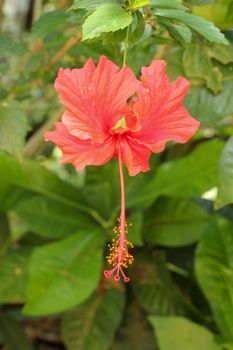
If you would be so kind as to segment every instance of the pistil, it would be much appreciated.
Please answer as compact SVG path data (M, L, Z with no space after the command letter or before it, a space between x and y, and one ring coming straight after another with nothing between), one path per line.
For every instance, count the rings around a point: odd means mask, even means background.
M130 254L128 249L133 247L132 243L127 240L128 226L126 221L125 210L125 197L124 178L122 164L122 160L120 146L118 151L119 161L119 171L120 175L121 195L121 212L120 217L118 221L118 225L113 230L116 235L117 233L117 238L112 240L112 242L109 246L110 254L106 257L109 264L113 265L113 268L110 270L105 270L104 273L105 277L110 278L115 272L115 280L119 282L121 275L126 283L131 279L124 274L123 268L127 268L132 263L134 259L132 255Z

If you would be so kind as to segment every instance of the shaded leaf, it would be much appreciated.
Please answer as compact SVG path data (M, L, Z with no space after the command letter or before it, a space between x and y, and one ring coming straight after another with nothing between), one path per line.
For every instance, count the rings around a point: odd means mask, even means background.
M185 103L191 115L196 118L200 121L203 127L207 126L213 128L219 126L226 117L230 117L233 112L233 101L232 97L233 81L225 81L223 84L223 90L215 96L208 89L204 87L194 87L189 90L188 94L185 99ZM230 124L230 118L229 121Z
M224 64L229 64L227 63L233 62L233 46L231 45L215 45L213 46L208 48L208 53L210 57L215 59Z
M134 265L132 269L132 275L131 282L134 294L142 307L148 312L160 315L177 314L185 314L185 303L181 294L173 282L170 274L165 265L166 261L163 253L157 252L150 255L145 253L138 254L136 257L137 264Z
M177 199L161 198L150 208L146 214L143 229L143 236L145 240L151 243L161 245L168 247L178 247L192 244L198 240L202 235L208 224L209 216L204 212L202 208L193 201L184 199Z
M91 213L94 211L78 203L84 202L84 199L79 190L68 183L62 180L53 173L34 161L27 159L22 159L18 160L11 156L0 154L0 183L4 183L4 189L6 185L6 195L13 187L13 196L14 194L15 188L33 192L57 201L65 205L70 205L78 210L82 210ZM15 200L11 202L15 204ZM20 199L21 192L18 198Z
M231 137L226 144L221 155L219 163L218 172L218 194L215 206L218 209L224 206L233 202L233 137Z
M160 350L179 350L183 349L188 350L220 350L221 348L215 341L214 336L211 332L204 327L190 321L190 320L180 317L164 317L150 316L149 319L151 323L154 328L156 337L158 341L159 347Z
M219 157L223 147L223 142L212 140L199 145L188 155L180 159L167 162L159 166L155 175L153 178L148 180L145 174L143 178L143 184L139 186L136 181L130 189L128 196L128 207L142 205L147 206L153 203L155 199L162 195L172 196L181 198L196 197L200 195L213 187L217 185L217 169Z
M58 11L52 11L45 14L40 17L35 23L32 28L32 33L35 38L44 37L53 32L59 29L61 29L65 26L66 22L70 15L64 11L60 11L56 10Z
M200 241L196 254L196 262L195 264L197 280L207 299L210 305L216 321L225 339L229 341L233 341L233 271L233 228L231 223L221 218L210 225Z
M119 3L119 1L117 0L75 0L73 4L70 8L69 10L75 10L82 9L89 10L93 10L100 6L104 4L113 3Z
M6 346L7 350L34 350L33 346L31 342L27 337L24 331L22 326L11 316L10 316L5 312L0 311L0 334L4 344Z
M103 33L109 32L113 32L126 27L129 26L132 21L132 17L130 13L125 11L120 5L108 3L109 4L104 4L98 7L92 14L88 16L83 25L83 40L90 39L98 36ZM104 17L104 22L103 20Z
M171 18L169 19L177 20L183 23L192 29L197 32L211 42L214 42L224 44L228 44L228 42L224 36L214 24L210 22L205 20L201 17L193 15L189 13L179 10L174 10L166 9L168 10L159 9L155 11L155 15L160 17Z
M159 22L161 24L167 29L169 33L180 45L184 46L189 43L191 42L192 34L191 30L186 26L181 24L174 24L164 19L160 19Z
M176 1L172 0L150 0L150 6L153 7L161 9L175 9L183 11L187 10L185 9L187 8L180 3Z
M133 243L134 246L141 246L143 245L142 236L143 215L142 212L138 211L137 211L135 212L134 212L129 216L127 220L129 225L127 237L129 241ZM132 227L131 225L132 223Z
M15 42L8 38L4 37L0 37L0 56L5 57L3 56L14 55L19 55L19 56L24 54L29 51L26 48L20 44Z
M196 44L192 44L187 47L184 52L183 59L183 64L186 74L188 78L203 78L206 83L207 87L215 93L219 92L222 88L222 75L219 69L213 66L210 58L208 55L208 50L204 46Z
M6 303L11 304L18 303L22 303L25 301L26 291L26 287L28 275L28 267L29 257L31 253L31 249L25 248L21 248L10 252L0 258L0 303Z
M119 330L116 335L115 340L110 350L155 350L155 341L152 329L148 321L147 322L146 314L141 309L135 299L130 298L129 302L127 304L126 311L121 325Z
M81 303L88 298L96 286L100 276L102 261L102 254L101 247L103 243L103 236L101 231L95 231L88 234L85 232L80 232L58 242L49 244L35 249L31 257L29 267L29 279L27 295L27 303L24 309L24 313L32 315L47 315L63 311Z
M95 221L88 215L71 206L63 204L52 199L37 195L33 195L25 200L20 201L14 208L14 209L21 219L27 224L28 228L32 230L41 236L45 237L56 238L67 236L76 232L80 229L94 230L93 228L97 227Z
M28 124L27 119L24 112L17 103L12 103L8 104L0 105L0 149L1 149L17 156L21 155L23 151L25 139L28 129Z
M99 292L98 291L85 302L75 309L65 313L62 323L62 331L63 337L67 350L108 350L113 340L114 334L120 322L124 305L124 292L123 288L114 285L105 287L107 288Z

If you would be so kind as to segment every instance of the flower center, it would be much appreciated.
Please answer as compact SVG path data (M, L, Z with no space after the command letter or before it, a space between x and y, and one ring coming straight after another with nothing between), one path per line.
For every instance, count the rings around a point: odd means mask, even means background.
M122 134L127 130L128 130L127 124L126 122L126 118L125 116L121 118L115 125L112 129L112 131L116 132L114 133L118 133Z

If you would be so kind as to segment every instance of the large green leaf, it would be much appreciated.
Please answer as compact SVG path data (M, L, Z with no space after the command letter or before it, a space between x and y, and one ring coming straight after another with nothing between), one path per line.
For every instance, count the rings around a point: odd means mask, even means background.
M164 19L160 19L159 22L161 24L167 29L169 33L177 42L183 46L191 42L192 34L191 30L185 25L183 24L174 24L169 21Z
M127 202L128 206L132 206L143 205L148 206L158 197L162 195L172 196L181 198L194 197L200 196L200 195L213 187L217 185L217 164L221 151L223 147L223 143L219 141L213 140L201 144L193 151L188 155L182 158L164 163L157 170L155 176L151 179L147 179L147 175L144 175L144 181L139 185L135 180L135 185L131 187L128 193L128 198Z
M65 27L66 21L70 16L71 15L63 11L52 11L43 15L37 20L33 26L32 31L33 36L37 38L41 37L45 37L46 35L50 34L59 29L61 29Z
M169 247L176 247L189 245L197 241L202 235L208 224L209 216L193 201L186 199L177 199L161 198L147 211L145 218L143 230L143 236L145 240L152 243Z
M65 205L69 205L76 209L85 211L95 215L93 210L80 204L84 201L84 199L80 192L74 187L61 179L53 173L37 163L37 162L27 159L22 159L18 160L14 157L0 154L0 182L10 186L33 192L55 200ZM11 191L9 187L7 191Z
M210 224L206 232L203 236L199 244L196 255L196 273L197 279L205 295L209 302L217 323L226 340L233 341L233 227L231 223L223 219L220 219Z
M126 307L126 309L123 320L113 344L110 350L156 350L155 341L153 331L146 317L146 313L141 309L135 299L130 297Z
M36 248L32 255L29 266L29 279L27 295L27 303L24 309L24 313L32 315L47 315L63 311L81 303L88 298L96 286L100 277L102 261L102 253L103 235L101 231L97 231L88 233L80 232L58 242L49 244L42 247Z
M137 264L133 266L131 282L134 293L141 306L148 312L161 315L176 314L185 314L185 302L181 294L173 282L168 270L167 269L165 264L166 262L163 253L159 252L150 255L145 253L138 254L136 257Z
M227 28L231 29L233 25L233 2L230 0L216 0L212 2L213 3L202 5L204 6L198 6L193 8L193 12L198 15L203 17L210 21L215 23L216 25L222 29L226 29Z
M233 110L233 101L232 97L233 81L231 80L229 81L225 81L223 85L223 90L215 96L205 87L194 87L189 90L188 94L185 99L185 104L192 115L200 121L202 126L205 126L213 128L221 124L224 118L232 116ZM229 121L230 124L230 118Z
M190 321L190 320L180 317L162 317L152 316L148 318L154 328L159 347L160 350L219 350L222 348L215 341L214 336L211 332L204 327Z
M0 106L0 149L4 150L17 156L21 155L23 151L24 143L26 135L28 130L28 126L27 119L25 115L25 112L21 109L19 104L10 102L11 103Z
M64 315L62 323L62 331L63 337L67 350L108 350L113 340L114 334L118 326L121 319L124 305L124 289L119 286L119 287L108 285L105 289L100 292L96 292L92 297L75 309L68 312Z
M216 208L218 209L224 206L233 202L233 137L231 137L226 144L222 153L221 156L219 163L218 176L218 195L216 203Z
M74 0L73 4L72 5L69 10L76 10L81 9L90 10L94 10L98 7L104 4L111 3L118 3L121 1L117 0Z
M167 9L158 9L155 11L155 15L161 17L169 18L170 19L179 21L183 23L192 29L197 32L211 42L214 42L224 44L228 44L228 42L224 36L214 24L208 21L207 21L201 17L179 10Z
M98 36L103 33L112 32L116 31L120 29L124 29L125 27L129 26L132 21L132 17L130 13L125 11L120 5L112 3L108 3L100 6L89 16L88 16L83 25L83 40L90 39Z
M25 301L26 293L26 287L28 275L28 265L31 249L25 248L19 248L18 250L12 251L5 255L0 258L0 303L14 304L15 303L21 303Z
M174 9L184 11L186 10L186 7L185 7L180 3L178 1L170 0L150 0L150 6L153 7L161 9Z
M0 37L0 56L2 57L12 55L17 56L15 55L20 55L24 54L28 51L25 47L20 44L15 42L8 38L4 37Z
M44 237L57 238L67 236L76 232L81 229L92 230L97 226L96 222L88 215L81 211L79 211L74 207L65 205L53 199L38 195L32 195L32 196L19 202L14 208L14 209L21 219L27 224L28 228L32 230L39 235Z
M207 48L205 46L196 44L192 44L187 47L184 52L183 59L183 64L187 77L196 79L200 78L204 80L208 88L212 90L215 93L219 92L222 88L222 75L218 67L214 67L210 58L208 54Z
M12 316L9 315L5 312L0 311L0 335L4 345L7 350L33 350L34 348L31 342L26 335L23 328L21 324L15 320Z

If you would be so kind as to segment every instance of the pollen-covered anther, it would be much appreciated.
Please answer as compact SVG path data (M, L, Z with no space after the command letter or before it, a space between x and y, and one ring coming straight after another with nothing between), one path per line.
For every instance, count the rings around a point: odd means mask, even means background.
M118 234L116 239L113 239L111 244L108 245L109 249L109 254L106 258L108 263L112 265L114 267L110 270L105 270L104 273L105 277L109 278L114 274L115 274L114 279L119 282L121 275L122 277L125 282L129 282L129 277L125 276L124 271L123 273L123 268L128 268L128 266L132 264L134 260L133 256L129 253L128 249L133 248L133 244L129 241L127 239L121 240L120 237L120 224L119 227L115 227L113 230ZM127 227L127 224L125 224L125 227Z

